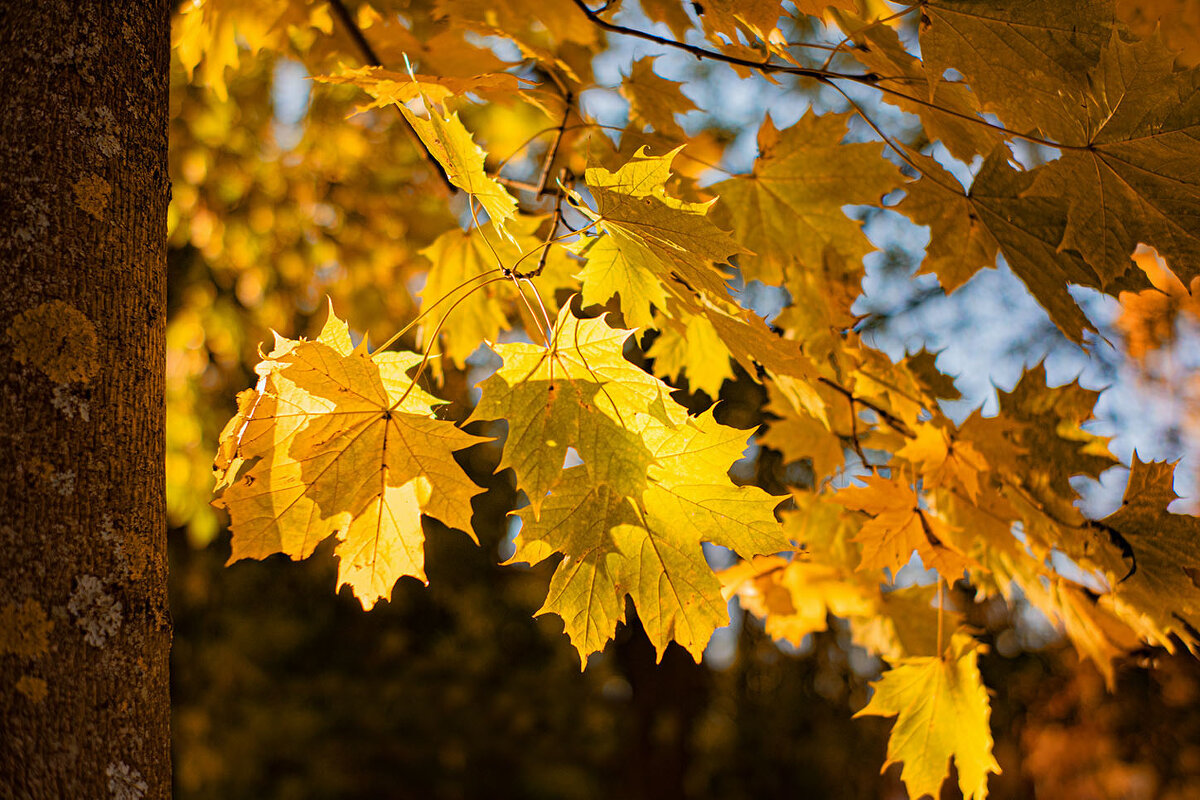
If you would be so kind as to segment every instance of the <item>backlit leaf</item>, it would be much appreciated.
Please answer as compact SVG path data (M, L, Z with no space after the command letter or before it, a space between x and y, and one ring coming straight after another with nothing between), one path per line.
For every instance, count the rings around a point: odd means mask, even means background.
M901 777L911 797L939 796L942 783L948 776L950 759L953 758L958 774L958 785L965 798L986 800L988 774L1000 774L1000 768L992 754L993 741L990 729L990 703L977 666L977 646L971 638L961 634L955 636L945 656L900 659L874 685L874 694L869 704L855 716L897 716L889 741L886 766L896 762L903 762Z

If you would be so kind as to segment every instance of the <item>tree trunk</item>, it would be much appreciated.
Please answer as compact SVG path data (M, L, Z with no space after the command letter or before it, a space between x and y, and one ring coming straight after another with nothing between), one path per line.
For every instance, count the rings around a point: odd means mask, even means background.
M167 606L164 492L164 369L165 245L169 43L169 5L162 1L125 3L0 0L0 364L0 465L0 708L0 795L6 798L158 798L170 795L168 659L171 633Z

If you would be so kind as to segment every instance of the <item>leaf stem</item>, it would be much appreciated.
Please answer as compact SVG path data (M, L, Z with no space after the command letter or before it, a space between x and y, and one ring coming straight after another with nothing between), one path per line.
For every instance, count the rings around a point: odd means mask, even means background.
M937 598L938 613L937 624L937 650L939 658L944 659L945 650L943 645L944 637L944 591L945 581L940 575L938 579Z
M420 312L417 316L373 351L372 358L376 354L383 352L443 302L451 297L460 289L479 279L500 271L499 269L493 269L473 276L461 282ZM477 289L486 284L482 284L473 289Z
M409 386L397 401L390 407L389 411L398 409L407 398L420 379L429 360L441 329L455 308L471 296L474 290L462 296L450 306L434 328L426 345L422 359L414 376ZM479 289L489 284L504 281L509 278L501 276L493 278L474 288Z

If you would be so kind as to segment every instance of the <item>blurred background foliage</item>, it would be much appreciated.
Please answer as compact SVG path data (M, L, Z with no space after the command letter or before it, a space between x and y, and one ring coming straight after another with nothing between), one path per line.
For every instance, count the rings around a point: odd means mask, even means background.
M674 644L660 665L635 618L583 673L556 617L533 619L554 565L500 567L511 550L506 514L517 503L508 474L493 475L500 454L495 444L478 445L460 458L474 481L490 489L474 506L479 549L460 532L430 531L427 588L404 578L392 598L367 615L350 595L329 593L335 567L327 552L299 564L276 558L224 567L229 551L227 524L210 505L212 450L239 391L252 385L259 347L271 334L316 335L329 299L361 334L382 342L415 315L428 261L421 251L466 214L429 180L428 169L386 108L354 114L363 97L353 87L313 84L307 76L330 72L355 49L324 3L214 3L177 21L172 86L168 353L168 489L171 536L175 777L178 798L625 798L904 797L896 767L881 775L889 720L852 720L881 664L851 643L848 629L836 621L798 650L773 644L759 622L739 611L699 666ZM963 595L959 602L993 647L981 662L986 684L1005 689L992 703L995 752L1004 772L990 784L997 798L1180 798L1200 796L1200 668L1194 658L1147 651L1127 660L1110 695L1094 666L1080 663L1041 620L998 604L976 606ZM1137 357L1132 378L1179 402L1175 423L1186 439L1195 387L1181 342L1193 341L1200 310L1189 291L1164 279L1158 292L1111 314L1107 334ZM917 257L895 245L867 273L871 330L911 346L915 319L933 313L951 333L979 319L968 288L953 307L933 284L912 279ZM546 142L524 143L555 120L522 104L486 103L462 112L495 161L510 153L535 170ZM432 3L351 4L387 62L440 36ZM497 13L463 2L463 13L506 26L515 7L530 12L519 20L585 82L594 70L588 49L560 35L559 2L508 3ZM686 119L695 165L744 154L747 109L725 108ZM453 46L422 50L432 74L475 74L514 58L510 46L473 34ZM765 395L741 373L720 390L722 419L743 428L761 424ZM1019 369L1068 346L1045 323L1006 343L1005 357ZM439 393L452 401L448 416L464 419L485 358L471 358L463 371L446 365ZM768 488L804 482L804 471L764 449L738 469ZM722 80L705 63L690 67L690 94L698 99ZM615 45L596 59L604 75L627 70L634 54ZM613 90L590 101L599 117L626 113ZM1020 286L1008 286L1012 304L1029 303ZM818 105L816 87L790 86ZM606 138L575 150L612 148ZM692 394L693 411L707 405L703 394ZM625 136L622 151L646 143Z

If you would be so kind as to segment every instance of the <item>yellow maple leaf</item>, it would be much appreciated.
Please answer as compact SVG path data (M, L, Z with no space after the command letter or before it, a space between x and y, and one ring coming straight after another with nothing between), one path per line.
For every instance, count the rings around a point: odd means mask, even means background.
M875 143L840 143L846 132L848 114L807 115L794 125L778 133L768 116L759 131L760 154L752 174L736 176L712 187L719 196L718 220L728 219L738 241L758 255L740 260L747 279L758 279L768 283L779 283L789 272L801 267L814 269L820 266L827 247L855 263L874 249L861 230L861 223L846 216L842 205L878 202L882 196L901 184L902 176L892 163L881 157L882 145Z
M644 270L673 292L685 297L698 290L719 298L727 298L726 277L713 265L725 263L732 255L747 252L708 218L709 203L697 203L680 200L666 192L666 183L671 176L670 165L680 148L661 156L653 156L642 146L630 160L615 172L597 166L586 170L585 181L596 203L595 210L580 205L581 211L596 221L599 229L606 233L630 269ZM635 298L622 296L623 304Z
M687 315L685 323L678 330L673 326L665 325L645 355L655 361L653 367L655 374L669 378L685 373L692 391L701 390L715 400L724 381L735 376L724 347L713 325L706 317L698 315Z
M471 195L484 209L497 230L505 232L505 222L517 214L517 201L501 184L485 173L484 166L484 152L473 140L472 136L459 119L457 111L445 117L430 107L428 118L421 117L406 106L401 103L398 107L428 150L442 167L451 183Z
M310 556L320 542L336 533L335 555L339 558L339 586L348 584L366 609L390 595L394 583L405 574L425 581L422 512L471 535L469 499L480 491L455 462L451 453L484 439L464 433L451 422L434 419L431 404L442 402L411 385L407 372L420 360L415 354L381 353L373 358L363 346L351 348L347 329L332 313L317 341L292 340L277 336L274 349L257 368L261 379L256 393L239 398L239 413L225 430L217 461L219 495L215 503L229 510L233 535L230 562L282 553L296 560Z
M926 423L917 426L915 438L906 443L904 447L897 451L897 455L917 464L921 475L929 479L932 485L939 486L958 484L973 501L979 493L979 474L987 470L987 461L968 441L954 441L940 428L932 424Z
M875 606L873 593L868 587L834 567L808 561L798 557L788 560L778 556L768 556L741 563L718 574L726 597L737 595L744 608L764 620L766 631L772 638L785 640L799 647L807 634L827 630L827 618L829 614L845 618L872 614Z
M653 57L645 57L633 62L629 77L621 84L621 93L630 103L629 117L637 124L648 124L657 132L682 139L686 134L675 120L675 113L683 113L696 108L693 102L679 91L679 87L684 84L661 77L653 70Z
M848 487L836 492L834 499L846 507L864 512L873 518L864 523L855 541L862 543L863 554L859 569L890 569L893 575L910 560L913 552L917 551L926 569L936 569L947 581L957 580L972 564L971 560L951 545L949 526L928 510L921 508L919 496L914 489L895 480L876 476L868 476L865 487Z
M713 630L728 619L719 583L706 561L700 542L714 542L747 556L789 549L789 543L773 512L780 500L755 487L733 485L726 472L745 450L748 432L717 424L709 412L693 418L669 397L669 387L625 359L622 347L633 331L608 328L602 319L579 319L567 308L559 315L553 351L528 344L503 344L496 348L506 364L482 384L483 393L474 417L507 419L510 424L501 464L513 468L531 503L519 512L522 524L513 561L536 563L559 551L566 556L555 572L542 613L558 614L581 657L603 648L624 615L624 596L631 596L645 630L660 655L673 640L699 658ZM567 447L574 449L583 463L563 469Z
M897 720L889 738L887 759L884 769L892 763L903 762L901 777L913 799L928 795L936 798L949 771L949 761L953 757L957 768L959 789L967 800L986 800L988 774L999 774L1001 770L992 753L993 741L989 726L990 704L978 670L976 641L964 634L956 634L944 658L926 657L901 659L873 685L874 694L868 705L854 716L896 716Z

